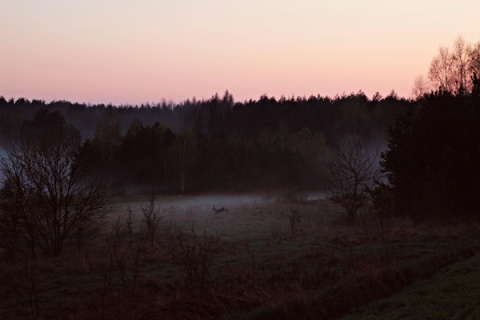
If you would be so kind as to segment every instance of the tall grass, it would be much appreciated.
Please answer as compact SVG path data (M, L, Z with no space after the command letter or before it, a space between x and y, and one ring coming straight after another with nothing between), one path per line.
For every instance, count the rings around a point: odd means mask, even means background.
M102 237L85 248L71 248L61 257L36 261L27 272L23 263L13 264L0 263L0 319L66 319L216 319L302 319L336 318L353 311L370 302L393 295L418 281L430 278L443 268L474 254L478 248L478 228L473 224L415 225L408 221L397 220L389 231L379 236L374 226L368 227L369 237L365 236L365 225L344 223L333 207L301 203L250 203L229 207L230 214L217 215L211 214L211 203L190 208L185 212L165 205L162 209L148 198L147 202L125 203ZM273 233L272 223L279 227Z

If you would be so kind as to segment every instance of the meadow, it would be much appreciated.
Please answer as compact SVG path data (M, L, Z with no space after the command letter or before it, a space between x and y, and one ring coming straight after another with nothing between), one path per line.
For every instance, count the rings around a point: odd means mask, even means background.
M456 294L464 287L467 291L478 272L479 224L475 221L441 221L424 224L403 218L379 218L366 213L360 215L354 224L350 224L340 208L317 195L309 195L292 192L279 192L271 194L243 195L164 196L152 199L147 196L123 196L113 200L108 220L100 226L101 235L86 243L72 243L61 257L0 264L0 319L307 319L336 319L344 316L348 319L401 318L405 309L423 297L433 301L432 310L443 301L452 301L448 309L459 310L467 308L470 315L478 315L478 307L472 305L468 294ZM228 212L215 213L214 208L228 207ZM453 312L449 318L461 315Z

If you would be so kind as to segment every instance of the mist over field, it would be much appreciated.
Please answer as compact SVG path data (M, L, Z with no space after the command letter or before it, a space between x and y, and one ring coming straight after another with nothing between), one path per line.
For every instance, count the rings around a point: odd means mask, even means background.
M362 91L333 98L317 96L276 99L265 95L256 100L236 102L227 90L222 97L216 94L207 100L188 100L178 104L150 104L137 107L125 106L86 105L64 101L45 102L38 100L31 101L24 99L12 100L0 99L2 118L0 136L10 136L19 137L22 130L37 131L60 124L78 132L84 144L82 154L90 164L90 168L94 174L109 181L112 193L116 195L126 195L151 192L152 188L159 194L188 194L218 192L223 193L251 193L284 189L308 191L321 191L324 187L322 181L326 174L325 164L329 159L333 150L347 140L357 136L374 151L386 144L388 134L387 129L406 108L414 107L417 102L400 98L393 92L387 97L376 96L374 100L367 98Z
M229 209L229 213L238 213L238 208L245 206L265 205L286 202L290 199L284 199L286 195L281 192L270 192L260 192L253 194L203 194L199 195L157 196L156 200L159 207L167 212L175 212L180 213L190 211L199 211L205 214L216 214L211 208L215 207L218 209L224 207ZM301 196L303 201L312 202L326 199L326 192L302 192ZM138 199L138 196L124 198L125 200L132 199ZM146 199L143 203L147 203Z
M479 242L480 152L480 43L471 45L459 37L450 51L442 46L430 66L428 80L420 75L415 81L413 99L400 98L394 90L386 97L377 92L370 98L362 91L330 97L321 95L280 97L263 95L257 100L236 101L229 91L207 99L133 106L95 105L67 102L0 98L0 141L8 141L0 155L0 241L0 318L10 319L224 319L330 319L376 313L388 309L397 314L430 315L446 303L462 313L440 309L451 318L477 319L480 309L460 292L478 287ZM403 303L394 302L403 297L414 301L406 311ZM430 291L428 297L417 289L418 285ZM421 285L427 280L432 286Z

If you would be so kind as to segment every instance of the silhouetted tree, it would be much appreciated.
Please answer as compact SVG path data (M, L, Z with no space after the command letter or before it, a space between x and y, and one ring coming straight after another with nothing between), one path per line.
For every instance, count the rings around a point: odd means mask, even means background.
M480 44L473 46L466 44L464 38L460 37L454 43L453 48L444 47L440 47L438 55L432 60L429 71L429 78L435 90L447 91L453 94L464 94L472 91L472 77L474 73L478 72L479 68Z
M65 243L73 239L80 240L94 230L106 213L105 204L107 197L105 186L102 182L88 175L83 160L79 155L81 140L78 132L64 123L63 118L56 112L50 113L40 110L32 122L24 124L23 136L19 142L4 143L6 154L0 161L3 179L0 195L0 228L8 228L23 239L34 255L36 248L40 248L46 256L56 256L61 254ZM10 248L14 248L18 239L10 238L11 242Z
M414 84L412 90L412 94L413 98L417 99L422 97L426 94L430 93L431 89L430 83L428 81L423 75L419 75L414 79Z
M170 146L175 138L175 136L171 130L159 124L158 122L153 125L144 126L137 118L132 123L119 148L119 158L117 159L119 168L119 175L124 176L128 181L133 182L153 185L164 182L169 175L167 153Z
M122 141L122 127L117 117L117 112L113 109L108 109L104 120L98 122L96 128L94 137L93 142L96 145L100 152L102 161L106 166L111 167L113 166L114 157L116 152Z
M189 187L196 170L197 160L198 160L197 145L197 141L194 134L190 132L184 132L178 135L177 135L168 151L169 160L176 183L178 186L181 193L185 192Z
M333 149L331 158L327 163L327 169L329 174L325 179L325 184L328 192L327 197L342 207L348 215L349 219L353 222L358 211L366 205L369 199L369 194L368 189L372 188L375 182L379 180L380 176L379 163L379 150L370 150L367 145L361 142L356 136L347 140L337 147Z
M390 139L388 149L382 156L384 169L387 173L390 184L393 188L394 201L396 213L420 218L425 217L459 215L470 215L478 213L478 199L480 195L480 145L479 141L480 133L480 117L478 108L471 96L455 96L447 92L440 92L429 96L424 99L418 112L412 111L400 118L390 131Z

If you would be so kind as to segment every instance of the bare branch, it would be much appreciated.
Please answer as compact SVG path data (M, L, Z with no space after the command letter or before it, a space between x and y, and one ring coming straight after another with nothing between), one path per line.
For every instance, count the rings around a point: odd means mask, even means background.
M357 138L353 138L348 140L333 150L332 156L330 160L327 164L329 175L325 180L328 191L328 198L337 203L345 209L352 222L355 217L358 210L367 204L368 198L367 188L372 186L375 180L379 180L380 172L378 162L380 154L379 150L371 150Z
M27 245L33 253L38 246L46 255L53 256L60 254L66 241L85 236L91 231L95 229L107 212L105 208L105 202L107 198L106 186L99 180L90 176L84 168L83 159L79 158L80 138L77 134L64 130L57 130L35 135L24 135L18 143L5 143L3 146L6 152L6 156L0 160L3 178L0 199L0 218L13 217L18 220L18 238L26 241ZM9 227L3 224L0 220L0 227Z

